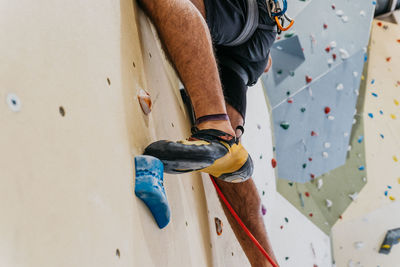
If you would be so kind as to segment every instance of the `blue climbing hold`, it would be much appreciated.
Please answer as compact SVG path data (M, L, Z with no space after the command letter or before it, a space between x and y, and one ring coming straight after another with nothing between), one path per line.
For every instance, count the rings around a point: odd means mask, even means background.
M368 113L368 115L371 119L372 118L374 117L373 114L373 113Z
M136 175L135 182L135 195L139 198L147 205L154 217L160 229L161 229L168 225L171 213L163 184L163 174L164 168L162 162L157 158L150 156L135 156L135 171Z
M381 110L379 111L381 115L383 115L383 111Z
M372 96L377 97L379 96L375 93L372 93Z
M384 135L382 134L380 134L381 138L384 139Z
M374 84L375 83L375 79L372 79L371 82L371 84Z
M358 143L361 143L362 142L364 137L363 136L359 136L358 141Z
M358 169L361 171L365 170L365 166L360 166Z

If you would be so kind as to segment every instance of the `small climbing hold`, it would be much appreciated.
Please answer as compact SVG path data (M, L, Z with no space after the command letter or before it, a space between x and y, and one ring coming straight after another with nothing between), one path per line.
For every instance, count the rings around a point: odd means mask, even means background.
M352 194L347 195L353 200L354 202L358 197L358 193L356 192Z
M372 118L374 117L373 114L373 113L368 113L368 115L371 119Z
M366 13L364 10L361 10L360 12L360 16L365 17Z
M379 111L379 112L382 116L384 114L382 110Z
M291 92L289 91L287 91L286 94L288 96L290 96Z
M343 22L346 23L349 21L349 17L347 16L343 16L342 19Z
M374 84L375 83L375 79L372 79L371 82L371 84Z
M382 22L378 21L380 22L377 22L377 24L380 28L382 26Z
M328 152L325 151L323 152L322 153L323 158L328 158L329 156Z
M284 227L282 224L280 227L281 231Z
M342 10L337 10L336 13L336 15L340 17L344 15L344 11Z
M306 75L305 80L306 78L306 83L310 83L312 80L312 78L310 76Z
M337 56L335 53L333 54L332 55L333 60L336 60Z
M289 186L293 186L293 183L291 182L288 183Z
M391 58L392 57L387 57L386 60L388 62L390 62Z
M394 99L394 104L397 106L399 106L399 101L396 99Z
M331 48L329 46L325 48L325 50L328 54L330 52Z
M323 184L323 179L318 179L317 184L317 189L320 190L322 188Z
M329 117L328 115L328 120L334 120L335 118L335 117L330 115Z
M395 201L395 197L391 196L389 196L389 199L393 201Z
M325 107L324 112L326 113L324 114L329 114L331 110L330 107Z
M365 170L365 166L361 165L361 167L360 165L358 169L361 171Z
M286 217L284 218L286 223L290 222L288 221L290 220Z
M294 36L295 32L293 31L288 33L287 32L284 36L285 38L289 38L293 36Z
M364 137L363 136L359 136L358 141L357 139L358 143L362 143Z
M333 59L329 58L327 61L329 68L333 63Z
M311 162L312 160L311 156L310 158L307 159Z
M302 107L301 109L301 113L302 111L304 113L306 110L306 108Z
M340 54L342 59L344 60L349 58L350 56L347 50L343 49L339 49Z
M307 165L305 162L302 166L304 170L307 166Z
M375 93L370 93L373 95L371 96L377 97L379 96Z
M362 178L363 182L367 182L367 178L365 177Z
M392 186L388 185L388 187L387 185L388 189L392 189Z
M304 193L306 197L310 197L310 193L308 192L306 192Z
M398 159L394 154L393 159L395 162L398 162Z
M311 136L317 136L318 135L315 131L311 131Z
M21 102L18 96L12 93L9 93L6 98L6 101L11 111L16 112L20 111L21 107Z
M325 142L324 145L324 147L328 149L329 148L331 147L331 143L327 142Z
M293 104L293 99L292 98L288 98L287 102L291 104L292 102Z
M295 72L294 71L290 71L289 74L291 77L295 76Z
M271 164L273 168L276 168L277 164L277 162L274 158L271 160Z
M390 115L392 119L396 119L396 115L392 114Z
M334 11L336 7L334 4L333 5L332 3L331 7Z
M383 140L384 139L384 135L382 134L380 134L380 136Z
M278 75L279 73L279 75L283 73L283 71L282 70L278 70L277 73Z
M221 220L218 218L216 217L214 218L216 230L217 235L220 236L222 234L223 230L223 224Z
M144 114L148 115L151 111L152 103L151 99L150 94L145 91L146 90L141 89L140 90L137 96L142 110Z
M384 194L386 196L388 196L388 191L385 191Z
M310 174L311 179L314 179L315 177L315 175L314 174Z
M340 91L344 89L344 85L341 83L339 83L338 85L337 83L336 90Z
M313 213L309 213L309 216L312 217L313 217Z
M327 24L323 24L323 28L326 29L328 28L328 25Z
M261 211L263 216L266 215L267 211L266 207L265 207L263 203L261 206Z
M331 200L327 199L326 200L326 204L327 208L328 208L332 207L333 203Z
M285 122L283 122L280 124L281 128L284 128L282 129L286 130L290 127L289 123Z
M347 150L349 151L353 148L351 147L353 146L349 145Z

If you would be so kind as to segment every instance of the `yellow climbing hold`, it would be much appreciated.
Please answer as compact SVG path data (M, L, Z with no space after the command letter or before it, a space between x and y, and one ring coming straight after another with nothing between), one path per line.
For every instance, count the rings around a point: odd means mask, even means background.
M394 104L397 106L399 106L399 101L396 99L394 99Z
M400 184L400 176L398 179L398 183Z
M392 119L396 119L396 115L392 114L390 115Z
M365 76L363 74L361 77L361 80L364 80L365 78Z
M391 196L389 196L389 199L393 201L395 200L395 197Z
M393 160L396 162L398 162L398 158L395 156L393 156Z
M391 247L392 246L385 244L387 245L383 245L382 248L386 249L390 249Z

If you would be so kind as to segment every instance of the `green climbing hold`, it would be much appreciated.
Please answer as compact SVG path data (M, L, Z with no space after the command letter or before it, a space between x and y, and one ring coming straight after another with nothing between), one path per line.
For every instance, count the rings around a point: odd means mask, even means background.
M287 217L285 217L285 222L288 223L289 221Z
M287 33L283 36L286 38L289 38L293 36L295 33L293 30L292 32Z
M292 78L295 74L295 72L294 71L290 71L289 74Z
M302 166L304 170L306 168L307 164L304 163Z
M283 122L279 125L285 130L286 130L290 127L289 123L285 122Z
M302 111L304 113L306 110L306 108L302 107L301 109L301 113Z
M287 183L290 185L288 186L293 186L293 183L291 182Z
M277 74L280 74L278 75L282 74L283 71L281 69L277 71Z
M290 94L290 91L287 91L286 95L289 96L290 96L291 92Z

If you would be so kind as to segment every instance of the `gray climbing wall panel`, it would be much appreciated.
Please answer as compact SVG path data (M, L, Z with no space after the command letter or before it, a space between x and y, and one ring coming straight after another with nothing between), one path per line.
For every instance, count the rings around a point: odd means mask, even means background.
M302 9L300 13L293 11L297 15L294 29L279 39L271 50L271 54L274 64L271 72L261 77L266 90L272 111L277 160L278 164L278 177L298 182L306 182L338 167L345 163L354 116L359 86L375 3L371 1L352 1L340 0L335 2L313 1L306 6L293 6ZM288 53L287 48L293 51ZM289 1L289 14L291 9Z

